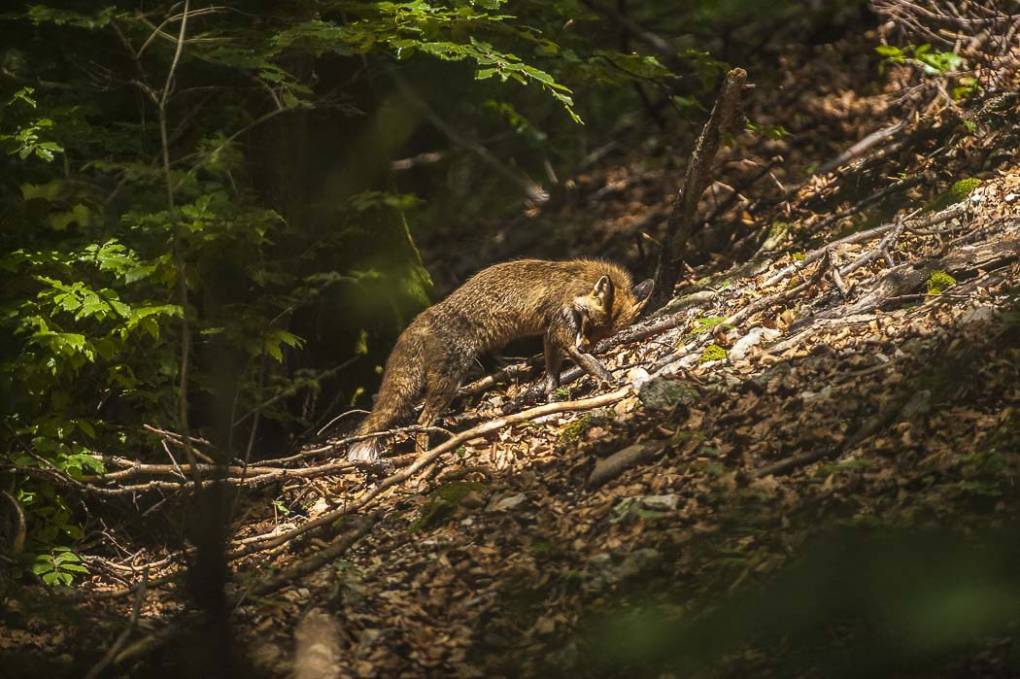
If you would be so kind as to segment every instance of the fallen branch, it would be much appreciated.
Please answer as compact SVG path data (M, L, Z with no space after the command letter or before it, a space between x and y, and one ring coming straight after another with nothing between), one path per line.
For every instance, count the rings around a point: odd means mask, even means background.
M490 420L463 432L418 457L414 463L401 472L388 476L370 491L346 506L324 514L289 531L276 535L256 536L239 541L241 546L228 553L228 559L232 560L281 545L305 533L329 524L346 515L364 508L384 491L409 479L423 468L431 464L444 454L456 449L461 444L518 423L561 412L588 410L613 404L621 400L631 392L632 387L628 386L609 393L585 399L547 404L514 414Z
M897 134L907 126L903 120L892 125L869 134L833 159L824 163L815 171L814 175L825 175L848 162L860 157L873 147Z
M762 282L761 287L770 287L780 282L792 274L827 256L828 251L844 245L854 244L867 241L883 235L901 225L900 221L885 224L838 239L805 254L804 258L783 268ZM930 227L963 215L969 207L963 202L954 205L938 213L912 221L901 222L909 230Z
M502 428L548 415L564 412L588 410L613 404L627 396L632 388L628 386L609 393L585 399L545 404L528 410L491 420L458 434L416 458L412 464L400 472L386 477L375 487L350 504L319 516L293 529L282 533L257 535L234 542L235 547L226 556L228 562L282 545L300 536L332 523L344 516L363 509L385 490L407 480L445 454L466 442L486 435ZM190 551L190 549L167 557L156 564L146 564L147 568L166 567ZM135 591L133 586L100 594L105 598L117 598ZM150 582L150 585L161 584L174 580L174 574Z
M362 523L354 532L338 537L325 547L317 550L309 556L295 562L285 570L256 584L251 588L250 593L259 596L264 596L277 590L310 574L334 561L358 541L370 533L383 515L382 510L377 510L365 519Z
M651 459L660 453L665 447L665 441L652 441L631 445L597 462L591 472L587 481L588 488L595 488L618 476L625 470Z
M856 303L848 307L842 313L855 314L872 309L882 303L885 299L909 293L923 286L934 271L943 271L953 274L958 274L1000 265L1020 258L1020 238L1014 234L1012 238L1004 238L995 242L990 242L977 246L962 246L941 259L917 264L904 264L888 270L870 291Z

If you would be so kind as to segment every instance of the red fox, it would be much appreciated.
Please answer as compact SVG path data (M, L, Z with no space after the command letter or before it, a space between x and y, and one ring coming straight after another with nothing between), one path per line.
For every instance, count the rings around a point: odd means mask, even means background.
M630 325L642 310L650 292L650 280L633 289L631 277L623 268L605 261L582 259L565 261L521 260L493 265L477 273L445 299L422 312L401 334L387 361L376 404L357 431L359 435L385 430L410 418L417 397L424 395L424 406L417 423L429 427L451 403L460 384L478 355L499 348L516 338L543 335L546 373L545 388L550 395L559 385L560 368L564 354L603 384L611 384L614 378L589 351L592 344ZM377 462L381 447L375 438L352 444L347 459L359 462ZM423 449L426 438L418 438L418 447Z

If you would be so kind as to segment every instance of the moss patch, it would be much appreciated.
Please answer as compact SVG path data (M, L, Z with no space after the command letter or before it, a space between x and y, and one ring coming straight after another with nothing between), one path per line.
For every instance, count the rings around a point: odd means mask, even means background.
M937 295L942 293L955 285L957 281L951 275L944 271L936 271L931 274L927 281L927 292L931 295Z
M932 200L926 208L930 211L937 212L957 203L961 202L981 184L981 180L976 178L965 178L954 183L949 190Z
M433 529L449 520L461 505L465 498L472 494L482 494L486 488L485 484L465 481L454 481L445 484L432 491L428 503L421 509L419 517L415 520L411 527L411 531L424 531Z
M727 350L717 344L712 344L705 348L700 359L701 364L714 361L723 360L727 359Z
M588 430L592 427L596 419L593 415L585 415L567 424L561 432L558 441L559 446L564 447L569 447L577 445Z

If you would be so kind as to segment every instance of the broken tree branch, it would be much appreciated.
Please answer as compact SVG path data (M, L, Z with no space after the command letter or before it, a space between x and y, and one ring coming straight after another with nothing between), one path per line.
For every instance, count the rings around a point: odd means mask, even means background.
M679 276L678 258L682 255L694 230L698 202L709 182L709 173L719 147L722 136L731 131L735 125L740 101L740 93L747 79L747 72L740 68L735 68L727 73L718 98L691 154L683 182L675 195L656 270L654 287L648 309L652 311L660 307L673 296L673 291Z
M591 472L587 481L588 488L595 488L616 477L626 470L651 459L658 455L665 447L665 441L648 441L629 446L597 462Z

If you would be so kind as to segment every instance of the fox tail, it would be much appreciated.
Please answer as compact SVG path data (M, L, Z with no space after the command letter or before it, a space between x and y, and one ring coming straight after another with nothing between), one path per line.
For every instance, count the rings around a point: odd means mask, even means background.
M398 341L386 364L382 383L373 409L358 428L357 435L365 435L389 429L398 423L406 421L413 414L414 402L423 389L425 381L424 350L421 341L411 333L405 333ZM382 449L379 437L356 441L348 450L348 461L376 463Z

